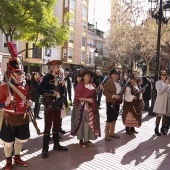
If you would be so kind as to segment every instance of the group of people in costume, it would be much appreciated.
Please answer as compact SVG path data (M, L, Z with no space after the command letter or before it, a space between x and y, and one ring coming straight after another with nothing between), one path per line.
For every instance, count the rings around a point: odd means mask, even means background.
M71 118L71 134L79 139L79 146L83 148L94 145L91 140L94 140L101 136L99 108L102 92L106 99L106 115L105 138L106 141L111 141L110 137L121 138L115 131L116 122L120 111L120 106L124 100L123 106L122 119L127 134L130 135L137 133L135 127L141 127L142 112L144 105L142 98L142 94L145 89L142 89L135 75L132 73L126 83L122 85L119 79L119 72L114 69L109 72L109 79L105 82L103 82L103 77L99 74L97 75L90 70L84 69L85 70L80 70L76 77L76 83L74 87L75 93L74 103ZM29 114L32 103L28 86L22 79L23 70L21 62L19 58L16 57L9 60L7 68L7 78L6 83L0 85L0 112L1 110L0 119L0 142L4 147L4 151L6 159L6 164L5 169L10 170L12 167L12 152L14 148L14 164L21 166L28 166L27 162L21 159L20 154L23 144L27 141L30 136L29 125ZM61 126L61 113L67 104L66 79L60 77L62 60L54 60L47 63L50 71L37 86L36 90L38 94L43 96L44 114L44 130L43 135L42 158L45 159L49 157L49 145L51 130L54 145L53 150L64 151L68 151L68 148L60 145L59 139L60 139L59 133ZM161 117L163 116L161 132L166 135L165 128L166 123L165 118L168 108L168 102L170 90L170 80L167 80L167 72L161 71L159 80L156 84L157 94L154 110L157 113L155 133L159 136L160 134L158 128ZM162 106L165 110L160 109L160 102L162 102ZM167 103L161 100L167 101Z

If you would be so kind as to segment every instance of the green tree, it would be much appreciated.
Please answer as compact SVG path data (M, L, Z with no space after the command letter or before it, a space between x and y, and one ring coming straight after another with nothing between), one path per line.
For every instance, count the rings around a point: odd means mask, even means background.
M64 16L64 20L61 22L54 16L54 9L56 2L56 0L1 0L0 7L0 30L4 33L6 38L6 42L13 41L13 39L18 40L24 40L28 42L33 42L38 46L42 47L43 46L49 47L53 47L57 45L62 46L66 40L67 41L69 38L69 32L68 28L69 24L69 19L70 17L68 13Z

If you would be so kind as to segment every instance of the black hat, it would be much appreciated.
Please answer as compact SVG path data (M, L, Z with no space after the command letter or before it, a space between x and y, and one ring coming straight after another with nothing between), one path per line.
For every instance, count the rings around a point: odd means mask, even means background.
M87 69L83 69L85 70L81 70L79 74L81 77L85 76L86 74L90 74L92 78L96 76L96 73L93 72Z
M23 71L22 67L22 63L20 59L16 57L12 58L10 58L8 64L7 65L7 69L8 71L17 72L22 72Z
M116 70L117 69L112 69L109 74L111 76L113 74L119 74L121 73Z

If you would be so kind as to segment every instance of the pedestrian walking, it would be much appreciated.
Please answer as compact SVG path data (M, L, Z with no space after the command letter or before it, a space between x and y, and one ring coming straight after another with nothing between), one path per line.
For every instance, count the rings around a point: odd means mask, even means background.
M119 114L120 102L122 97L119 95L118 94L121 90L121 85L118 80L119 76L119 72L116 70L114 69L110 71L109 76L110 74L110 78L104 85L104 89L103 93L105 97L106 95L106 113L107 119L106 117L105 135L105 139L106 141L110 141L111 140L110 137L120 138L121 137L117 134L115 134L115 127L117 118ZM114 105L113 107L113 103L115 103Z
M5 84L0 85L0 107L3 108L3 112L1 112L2 119L1 120L1 125L0 142L4 147L4 152L6 159L6 164L4 169L7 170L11 170L12 168L12 156L13 144L14 146L14 162L16 165L25 167L29 165L28 164L27 162L22 160L20 154L23 144L27 141L30 136L29 125L29 116L26 112L28 106L29 108L32 104L32 101L30 99L29 87L22 80L22 74L23 74L21 66L21 62L19 58L10 58L8 64L7 68L8 70L8 75L10 76L9 80L10 82L9 84L3 83ZM26 98L27 99L26 103L22 100ZM10 89L9 87L8 85L10 85Z
M143 94L144 107L144 111L149 111L149 106L150 108L149 103L150 99L151 101L151 82L148 77L142 77L141 80L142 78L142 82L141 87L144 87L147 83L148 85L148 86L145 90Z
M79 141L79 146L83 148L93 145L93 143L89 140L93 140L98 139L96 138L100 136L100 128L99 113L97 103L97 96L94 83L92 81L92 77L94 77L95 73L86 69L81 72L82 79L77 85L75 91L75 98L74 103L71 120L71 134L76 136Z
M170 90L170 81L166 81L167 79L167 75L166 71L162 70L163 71L160 71L158 80L155 85L156 87L157 92L157 96L155 102L153 110L153 112L157 113L156 118L156 122L155 133L157 136L161 136L160 132L159 131L159 127L160 121L162 118L162 123L161 132L163 135L167 135L165 130L166 120L167 111L168 103L168 94Z
M39 94L43 95L44 99L44 109L45 127L43 139L43 143L42 158L44 159L48 158L48 149L49 147L50 131L53 123L53 125L52 131L54 144L53 150L64 151L68 151L68 148L61 146L59 142L59 132L61 115L61 111L63 103L62 96L62 94L64 90L65 80L63 80L59 81L59 74L62 62L63 61L57 60L53 60L45 64L50 67L51 67L51 71L48 72L50 73L46 75L40 85L37 91Z
M71 103L70 106L73 106L72 101L71 95L72 93L71 94L72 88L72 82L70 77L70 73L67 71L65 71L64 76L65 74L66 82L66 86L69 99Z
M128 77L131 79L129 84L126 88L124 96L124 100L123 109L122 118L123 124L124 124L126 128L126 132L128 135L132 135L134 133L138 133L135 129L135 127L140 127L141 125L142 112L144 105L143 99L142 98L142 94L144 91L144 90L139 93L139 92L141 89L141 87L138 81L138 77L133 74L132 74Z
M40 85L39 78L39 73L37 72L33 72L32 75L30 84L31 90L31 98L34 103L35 103L34 110L34 117L38 119L42 119L39 115L40 108L41 104L40 99L40 94L37 93L37 90Z
M98 75L93 78L93 82L96 86L96 88L99 88L100 85L100 89L101 89L99 93L98 94L98 99L97 97L98 104L98 108L101 109L100 106L101 99L103 91L103 85L101 83L103 80L104 79L102 75L101 77L101 73L100 70L96 70L96 74Z

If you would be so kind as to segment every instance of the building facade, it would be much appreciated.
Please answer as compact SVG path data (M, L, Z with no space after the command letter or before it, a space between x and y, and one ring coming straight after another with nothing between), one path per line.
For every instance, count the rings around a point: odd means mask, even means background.
M86 48L87 50L87 40L88 20L88 0L77 1L75 0L64 0L63 13L69 12L71 16L70 27L69 25L70 34L70 38L68 42L65 42L64 46L62 48L62 53L63 67L64 69L69 71L72 76L73 80L74 79L76 72L77 69L80 69L84 67L87 53Z

